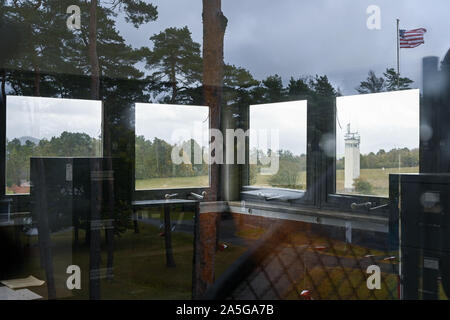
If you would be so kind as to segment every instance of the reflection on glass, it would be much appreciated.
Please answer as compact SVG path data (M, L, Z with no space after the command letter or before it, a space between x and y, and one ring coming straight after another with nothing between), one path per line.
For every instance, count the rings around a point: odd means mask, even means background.
M71 99L50 98L15 96L7 96L6 155L6 194L28 194L30 189L30 156L54 156L61 157L102 156L102 103L98 101Z
M295 189L306 189L306 161L307 101L294 101L290 102L276 103L250 106L250 185L265 187L273 187Z
M209 186L209 167L203 156L206 152L208 147L209 109L203 106L150 104L136 103L136 154L135 189L140 190L197 187Z
M389 173L419 173L419 110L420 94L419 90L405 90L401 91L341 97L337 98L337 127L336 189L338 193L351 193L381 196L388 197L389 187Z

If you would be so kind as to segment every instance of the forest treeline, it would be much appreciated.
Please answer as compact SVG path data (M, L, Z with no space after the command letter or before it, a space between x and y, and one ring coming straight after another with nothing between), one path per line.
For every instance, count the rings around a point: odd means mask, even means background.
M419 167L419 149L417 148L410 149L406 148L401 148L393 149L387 152L383 149L380 149L377 153L371 152L365 155L361 154L360 157L360 169L371 169L407 167ZM341 157L343 158L337 160L336 165L336 169L344 169L345 157Z
M42 139L37 142L33 139L22 141L17 138L7 141L6 152L6 183L8 187L15 185L19 186L23 182L28 182L30 179L30 156L36 157L41 156L69 157L84 156L91 157L100 156L102 147L100 139L94 138L85 133L74 133L64 132L58 137L53 137L50 139Z
M91 137L84 133L77 133L63 132L60 136L49 139L43 139L36 142L30 141L35 139L22 141L16 138L7 142L7 186L19 185L30 180L29 165L29 157L34 156L65 156L69 157L84 156L100 156L102 148L101 139ZM147 139L143 136L137 136L135 140L136 144L135 173L135 179L169 178L174 177L191 177L208 175L208 166L206 162L199 164L173 164L171 156L174 145L169 143L163 139L155 138L153 140ZM373 169L405 167L415 167L419 165L419 149L401 148L403 149L393 149L387 152L382 149L377 152L360 156L361 169ZM306 170L306 154L296 155L288 150L278 150L279 168L276 174L269 177L268 182L273 186L279 187L301 189L305 187L299 183L299 173ZM192 139L189 141L185 141L182 146L186 150L190 149L192 153L190 158L192 163L194 149L203 152L202 147ZM250 165L250 184L255 184L263 164ZM336 169L344 169L345 158L337 159ZM257 152L262 153L262 151L252 150L253 153Z
M29 158L41 156L48 157L93 157L101 155L102 143L100 138L94 138L84 133L63 132L60 136L49 139L13 139L7 143L7 187L30 181ZM204 153L203 148L193 139L183 142L180 147L186 150L191 150L191 155L186 155L192 164L186 163L176 164L172 163L172 151L175 145L159 138L147 139L143 136L137 136L135 140L135 179L142 179L201 176L208 175L208 164L204 161L200 164L194 163L194 151ZM293 170L297 172L306 170L306 154L298 156L287 150L280 150L278 153L280 165L279 173L272 178L274 184L284 184L291 179L290 174ZM262 165L258 165L257 173Z
M203 156L203 148L193 139L184 142L180 147L184 147L184 150L191 150L191 154L187 156L186 160L190 160L191 164L184 162L175 165L172 161L172 152L174 145L169 143L162 139L156 138L152 140L148 140L143 136L136 136L136 143L135 175L136 179L166 178L175 177L188 177L208 175L208 164L204 161L200 164L195 163L193 156L194 152L201 152ZM180 157L182 154L180 151Z
M21 184L30 180L30 156L36 157L40 156L49 157L92 157L101 156L102 152L102 144L101 139L91 137L87 134L83 133L77 133L63 132L60 136L36 141L38 139L13 139L7 143L7 186L11 187L14 185L20 186ZM136 169L135 173L136 179L166 178L175 177L190 177L195 176L208 175L208 165L204 162L201 164L174 164L171 159L173 145L161 139L146 140L142 135L136 138ZM184 142L183 146L190 143L191 150L202 150L199 144L193 140Z

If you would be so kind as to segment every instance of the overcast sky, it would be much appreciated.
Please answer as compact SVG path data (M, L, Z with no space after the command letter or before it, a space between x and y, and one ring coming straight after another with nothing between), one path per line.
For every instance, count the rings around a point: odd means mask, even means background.
M41 139L45 138L49 139L60 136L63 131L85 133L92 137L98 138L101 133L101 121L102 103L98 101L73 99L43 98L16 96L7 96L7 130L6 135L8 140L25 136Z
M247 68L259 81L275 73L281 75L286 84L291 76L298 77L304 75L326 74L334 84L346 95L356 93L354 89L372 68L379 76L388 67L396 67L396 18L401 19L400 28L409 29L423 27L428 30L425 36L425 44L415 49L401 49L401 74L415 80L414 88L421 87L421 59L425 56L434 55L443 57L449 48L450 30L450 20L448 16L450 9L450 0L435 0L431 1L413 0L380 1L372 0L247 0L243 1L222 0L222 9L228 20L224 43L224 57L226 62ZM202 44L202 0L155 0L151 2L158 6L158 20L141 27L138 31L129 24L118 22L120 30L126 41L136 47L145 46L152 46L149 37L169 27L179 27L188 26L195 41ZM368 5L378 5L381 10L381 30L369 30L365 24L369 16L366 12Z
M306 141L307 105L307 101L290 102L256 105L250 107L250 126L255 132L255 136L252 135L250 141L250 149L257 148L266 151L268 147L273 150L280 149L289 150L297 155L306 154ZM276 135L278 133L278 141L275 141ZM272 129L277 132L272 134Z
M203 106L171 105L140 103L136 105L136 135L142 135L148 140L152 140L156 137L172 144L179 143L187 140L193 137L201 146L207 146L208 134L207 132L209 120L209 109Z

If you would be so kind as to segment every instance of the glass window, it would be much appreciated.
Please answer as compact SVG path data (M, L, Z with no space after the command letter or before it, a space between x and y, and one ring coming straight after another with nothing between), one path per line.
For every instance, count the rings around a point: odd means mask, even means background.
M1 148L0 175L4 189L0 195L0 280L23 279L31 275L45 283L25 289L45 299L204 299L205 290L226 299L434 299L450 297L450 222L444 220L450 207L450 147L450 37L449 0L345 1L340 0L296 1L251 0L243 1L130 0L78 1L5 0L0 2L0 132ZM89 161L47 158L35 165L35 156L107 156ZM16 296L21 292L9 290L0 283L0 292ZM421 171L428 174L396 174L419 172L419 141ZM31 194L26 196L32 174ZM259 238L263 246L253 246ZM199 206L192 199L205 201Z
M203 155L207 153L208 144L209 108L203 106L181 105L173 105L136 103L136 154L135 189L140 190L184 188L193 187L204 187L209 186L209 167Z
M89 100L51 98L16 96L7 96L6 147L6 194L28 194L30 190L30 156L58 156L63 157L102 156L102 102Z
M265 187L273 187L306 190L306 163L307 101L293 101L291 102L274 103L250 106L250 185Z
M389 193L389 173L419 173L419 113L420 93L418 89L401 91L337 97L337 121L336 189L338 193L363 194L387 197Z

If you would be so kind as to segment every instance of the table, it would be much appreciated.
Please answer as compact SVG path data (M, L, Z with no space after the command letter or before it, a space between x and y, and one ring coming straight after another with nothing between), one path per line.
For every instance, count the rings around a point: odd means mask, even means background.
M154 207L162 206L164 210L164 234L165 238L166 260L166 267L172 268L176 266L173 256L171 237L170 207L171 205L182 204L195 204L195 219L197 219L199 212L199 200L170 199L164 200L145 200L133 201L132 204L134 215L135 233L137 230L137 223L136 216L135 212L140 209L144 209Z

